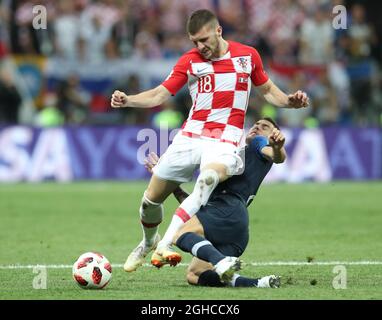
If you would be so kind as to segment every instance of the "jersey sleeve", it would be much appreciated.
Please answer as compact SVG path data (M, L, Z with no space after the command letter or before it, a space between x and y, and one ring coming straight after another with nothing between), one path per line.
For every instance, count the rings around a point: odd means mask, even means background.
M189 60L187 55L184 55L179 59L177 63L174 67L169 75L166 79L162 84L172 95L175 95L184 85L187 81L188 78L187 71L190 65Z
M250 145L250 149L256 153L260 158L265 159L266 159L262 153L261 151L262 149L263 148L268 145L268 139L264 136L257 136L251 141Z
M263 65L262 60L257 50L253 48L252 59L253 59L252 64L253 62L252 68L251 79L253 83L255 86L259 86L265 83L269 78L267 74L263 68Z

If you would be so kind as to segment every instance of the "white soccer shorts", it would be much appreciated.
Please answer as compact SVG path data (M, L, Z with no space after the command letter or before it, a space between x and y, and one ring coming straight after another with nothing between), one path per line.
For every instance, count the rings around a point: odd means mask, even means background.
M219 163L224 164L227 168L227 174L230 176L237 174L241 174L243 170L243 160L240 156L240 148L232 144L204 138L193 138L182 135L180 131L175 137L172 143L160 158L158 163L153 169L153 173L160 178L181 183L192 181L194 173L199 167L202 168L208 164L213 163Z

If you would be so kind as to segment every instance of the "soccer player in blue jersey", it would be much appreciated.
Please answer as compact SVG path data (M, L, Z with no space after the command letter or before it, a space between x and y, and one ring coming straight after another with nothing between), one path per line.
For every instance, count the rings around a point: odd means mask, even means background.
M209 286L223 286L230 285L236 287L271 287L276 288L280 286L280 277L273 275L255 279L243 277L236 273L240 268L240 261L238 257L242 255L248 243L249 235L248 228L249 224L247 208L252 201L266 175L271 168L273 163L283 163L286 158L286 152L284 147L285 139L276 123L271 118L263 118L255 123L246 137L246 146L244 150L245 164L245 169L242 175L235 176L218 185L212 194L207 204L178 231L172 242L184 251L191 253L194 257L187 271L187 279L190 284ZM189 195L179 187L173 193L179 202ZM146 164L147 169L151 170L156 164L157 158L154 153ZM168 263L172 264L171 260L163 263Z

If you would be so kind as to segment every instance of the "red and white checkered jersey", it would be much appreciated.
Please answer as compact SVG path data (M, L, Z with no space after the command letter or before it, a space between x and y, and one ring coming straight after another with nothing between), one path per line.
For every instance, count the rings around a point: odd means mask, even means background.
M263 85L269 78L263 69L262 61L256 49L233 41L228 41L229 45L227 53L219 59L207 60L195 48L184 54L179 60L168 77L162 84L174 95L181 89L187 81L192 101L192 107L188 117L182 127L182 134L192 137L206 137L232 143L237 145L242 137L245 117L252 81L255 86Z

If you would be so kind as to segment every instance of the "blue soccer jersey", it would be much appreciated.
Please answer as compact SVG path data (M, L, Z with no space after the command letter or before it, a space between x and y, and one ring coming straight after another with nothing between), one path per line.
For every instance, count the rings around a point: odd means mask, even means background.
M245 169L243 174L234 176L219 184L211 196L211 198L220 194L230 193L238 196L245 202L247 206L250 204L257 192L264 178L272 166L273 162L264 157L261 152L262 148L268 145L268 139L263 136L256 136L249 145L245 147Z

